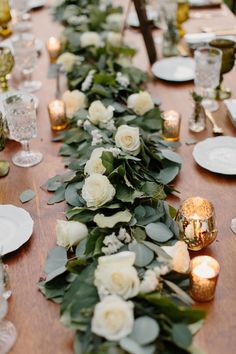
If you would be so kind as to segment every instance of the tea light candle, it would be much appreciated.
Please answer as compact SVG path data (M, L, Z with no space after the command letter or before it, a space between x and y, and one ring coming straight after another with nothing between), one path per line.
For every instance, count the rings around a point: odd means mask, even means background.
M47 48L49 55L50 61L51 63L55 63L60 53L61 47L61 43L59 39L55 37L50 37L47 42Z
M190 281L190 294L192 298L196 301L200 302L204 302L212 300L214 296L220 269L219 263L213 258L209 256L199 256L194 258L191 262Z
M65 105L63 101L59 100L52 100L48 105L48 110L50 119L51 127L52 130L59 131L65 129L67 125L67 121L65 111Z
M171 141L175 141L179 140L180 126L181 119L179 113L173 110L170 110L163 113L162 128L162 135L165 140Z

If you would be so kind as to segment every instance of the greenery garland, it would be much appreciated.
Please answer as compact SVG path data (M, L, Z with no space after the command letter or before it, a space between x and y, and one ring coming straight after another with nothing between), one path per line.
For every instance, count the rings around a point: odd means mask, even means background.
M176 212L165 200L167 194L172 192L174 188L170 184L180 171L182 161L179 155L171 149L177 145L165 142L158 133L161 126L161 112L147 91L141 91L147 77L142 71L127 64L127 56L134 56L134 50L124 45L114 31L120 29L120 22L115 22L122 9L114 7L107 1L66 0L54 7L54 16L68 26L63 33L64 52L58 60L67 73L69 91L63 94L70 127L55 139L63 141L60 151L69 170L64 174L53 177L43 187L53 194L47 203L52 204L66 200L68 207L66 214L68 221L58 220L56 225L57 247L50 251L45 266L46 278L41 280L38 285L43 295L61 305L61 322L76 331L74 349L77 354L108 354L198 353L192 342L192 337L201 326L205 312L192 308L193 301L187 293L189 282L188 273L190 260L186 244L179 240L179 231L174 219Z

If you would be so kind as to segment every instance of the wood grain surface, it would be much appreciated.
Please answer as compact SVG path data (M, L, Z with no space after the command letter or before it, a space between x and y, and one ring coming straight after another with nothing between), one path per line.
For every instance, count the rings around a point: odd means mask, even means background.
M45 299L37 289L36 283L43 274L43 268L48 250L55 245L55 222L57 218L64 218L63 212L65 207L63 203L52 206L47 206L48 194L39 187L49 178L63 171L63 166L58 151L60 144L51 142L52 135L50 128L47 110L47 102L54 98L55 86L55 81L47 79L48 57L44 48L34 76L43 81L43 87L37 94L40 102L38 113L38 137L32 141L31 146L40 150L45 155L42 163L32 168L25 169L14 166L11 162L10 172L7 177L0 179L0 204L12 204L22 207L19 197L20 193L29 188L33 189L37 194L35 199L22 206L29 212L34 220L34 231L30 240L17 251L5 257L4 261L8 264L13 294L9 302L8 318L15 324L18 332L17 342L11 352L13 354L72 354L72 339L73 333L62 326L59 321L59 307ZM189 92L193 87L193 83L173 84L154 80L149 83L148 87L154 97L160 99L162 103L162 109L174 109L180 112L182 118L181 135L182 146L178 149L184 161L182 172L175 182L176 188L181 192L178 198L170 198L170 202L177 208L181 200L192 195L197 195L207 198L213 202L216 211L218 230L218 240L202 253L212 255L220 262L221 270L215 300L203 306L208 310L206 323L196 338L196 342L209 354L236 354L236 308L235 304L236 288L236 236L230 231L230 224L232 217L236 216L236 177L230 177L211 173L198 166L194 161L192 155L193 146L185 145L186 139L195 138L199 140L212 136L211 125L207 124L207 130L197 134L191 134L188 130L188 120L192 111L192 105ZM59 26L51 21L47 8L32 13L33 21L33 33L45 43L50 35L59 35L60 31ZM189 32L199 31L202 25L227 27L236 24L234 16L228 11L227 17L216 17L209 20L190 19L185 25ZM136 30L127 29L125 35L127 42L136 46L141 50L133 62L142 69L149 70L147 58L140 33ZM223 103L215 115L218 124L223 127L226 135L236 136L236 130L228 119ZM11 141L0 155L0 159L10 159L13 153L19 149L19 144ZM224 85L230 86L236 98L236 69L225 75ZM161 35L157 30L153 35L157 37ZM116 2L126 4L125 0Z

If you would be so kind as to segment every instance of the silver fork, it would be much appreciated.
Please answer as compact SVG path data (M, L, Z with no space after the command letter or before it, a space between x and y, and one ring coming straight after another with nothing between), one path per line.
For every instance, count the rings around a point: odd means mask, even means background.
M213 127L212 131L213 131L214 134L221 135L224 133L223 129L217 125L213 116L211 112L206 109L205 108L206 117L208 118L211 123Z

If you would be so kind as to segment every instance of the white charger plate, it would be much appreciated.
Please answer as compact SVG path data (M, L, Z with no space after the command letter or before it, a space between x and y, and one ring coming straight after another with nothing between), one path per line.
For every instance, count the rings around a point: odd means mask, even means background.
M32 234L33 230L33 221L30 215L27 211L22 208L17 207L12 205L0 205L0 248L1 256L16 250L28 240Z
M232 137L225 136L219 137L209 138L205 140L198 143L194 148L193 152L193 156L198 165L212 172L218 173L226 175L236 175L236 138Z
M184 82L193 80L195 76L195 64L194 59L190 58L178 57L169 57L171 58L166 58L156 62L153 64L152 69L153 74L158 78L166 81L179 82Z

